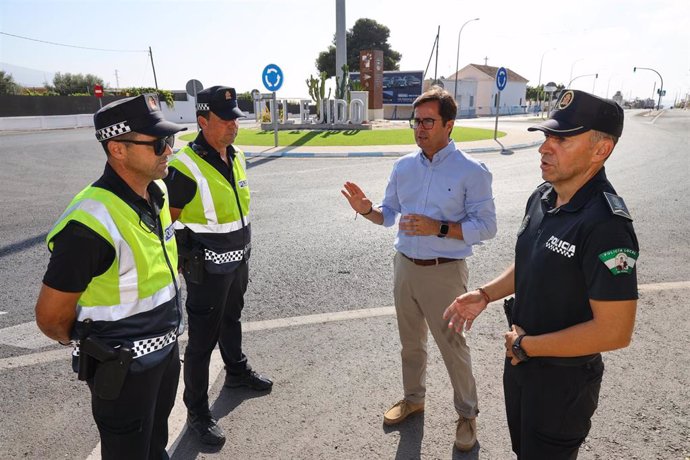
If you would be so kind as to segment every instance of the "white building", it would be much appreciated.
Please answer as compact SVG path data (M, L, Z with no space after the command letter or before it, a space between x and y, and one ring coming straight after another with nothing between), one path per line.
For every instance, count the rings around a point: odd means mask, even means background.
M496 115L495 108L498 90L494 79L499 68L486 65L470 64L458 71L457 75L458 79L457 98L459 109L459 116L473 116L473 112L478 116ZM526 107L526 87L528 80L506 67L508 77L508 81L500 97L500 114L510 114L525 113ZM454 94L455 80L455 74L442 81L445 89Z

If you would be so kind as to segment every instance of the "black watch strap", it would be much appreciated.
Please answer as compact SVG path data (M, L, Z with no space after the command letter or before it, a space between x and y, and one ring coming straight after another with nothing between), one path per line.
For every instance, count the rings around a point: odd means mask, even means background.
M512 346L512 353L520 362L529 360L529 356L527 354L521 346L522 339L527 334L524 334L519 336L514 342Z

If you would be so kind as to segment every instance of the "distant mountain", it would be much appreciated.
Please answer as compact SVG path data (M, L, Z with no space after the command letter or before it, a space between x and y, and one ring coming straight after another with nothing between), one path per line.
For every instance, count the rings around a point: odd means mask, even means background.
M45 83L52 84L55 72L53 72L34 69L18 66L2 62L0 62L0 69L12 75L14 81L22 86L29 87L42 87Z

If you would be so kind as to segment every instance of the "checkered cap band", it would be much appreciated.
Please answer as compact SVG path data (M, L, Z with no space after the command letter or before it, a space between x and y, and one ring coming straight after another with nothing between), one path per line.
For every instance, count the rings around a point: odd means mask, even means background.
M126 121L124 122L120 122L98 130L96 132L96 136L98 141L103 141L126 133L131 132L131 128Z
M174 342L178 339L175 330L171 330L171 331L162 336L139 340L137 341L133 341L133 345L132 349L135 359L161 349ZM78 357L80 353L80 349L79 345L75 343L72 355Z
M244 250L240 250L223 253L216 253L208 249L205 249L205 260L210 261L218 265L233 262L237 262L242 261L244 254Z
M199 111L208 111L210 110L209 103L197 103L196 106L196 110Z

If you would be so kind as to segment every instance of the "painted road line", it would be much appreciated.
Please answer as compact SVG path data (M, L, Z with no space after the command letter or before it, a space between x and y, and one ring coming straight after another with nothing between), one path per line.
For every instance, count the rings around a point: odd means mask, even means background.
M380 307L375 308L326 313L259 321L251 321L243 324L243 330L246 332L302 326L306 325L375 317L395 315L394 307ZM33 349L40 341L49 345L55 343L41 335L33 322L0 330L0 342L15 347ZM49 362L69 357L69 350L59 349L8 358L0 359L0 371ZM656 283L640 285L638 288L641 293L690 289L690 281ZM8 340L5 335L8 330L12 330L12 340ZM179 340L183 342L187 341L187 336L183 335ZM41 337L35 337L38 333ZM34 330L34 334L29 332Z

